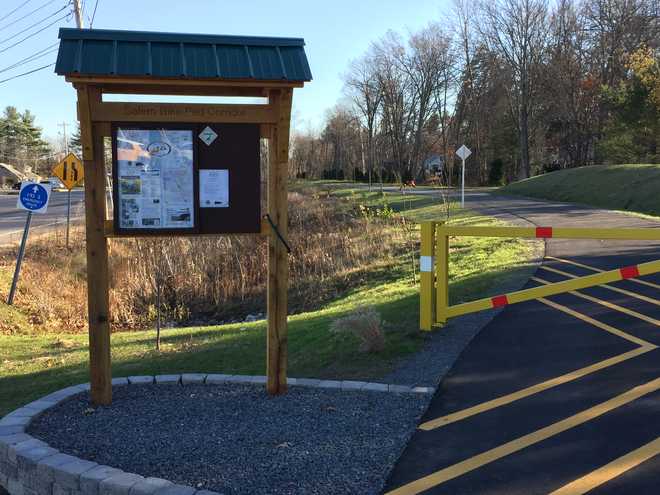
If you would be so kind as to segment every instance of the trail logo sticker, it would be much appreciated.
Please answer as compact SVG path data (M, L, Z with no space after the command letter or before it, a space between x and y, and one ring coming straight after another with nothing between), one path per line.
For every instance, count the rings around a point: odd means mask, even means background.
M217 139L218 135L211 127L208 126L200 133L199 138L208 146L209 146Z
M168 143L160 142L155 142L148 145L147 150L151 156L159 157L168 155L171 151L171 147Z

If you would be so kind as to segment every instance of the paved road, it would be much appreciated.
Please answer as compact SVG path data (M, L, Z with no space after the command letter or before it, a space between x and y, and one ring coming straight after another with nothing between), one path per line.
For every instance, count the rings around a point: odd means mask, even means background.
M16 208L17 194L0 193L0 245L20 239L25 223L27 212ZM49 201L49 205L46 214L34 214L31 227L35 231L47 229L66 222L67 192L54 192ZM83 190L73 190L72 195L72 207L71 214L74 221L82 219L84 215Z
M526 495L551 493L561 495L588 493L596 495L614 494L657 495L660 489L660 349L660 276L656 275L626 281L506 307L470 344L441 385L417 431L391 475L385 493L403 495L420 493L461 495L478 494ZM553 239L547 242L546 258L528 287L660 258L660 243ZM541 226L660 227L657 222L611 212L563 204L491 196L474 190L467 195L468 206L495 216L514 214Z

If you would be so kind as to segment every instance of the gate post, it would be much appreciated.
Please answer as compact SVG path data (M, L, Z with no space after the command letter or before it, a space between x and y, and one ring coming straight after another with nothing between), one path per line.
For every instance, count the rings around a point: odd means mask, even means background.
M435 313L434 308L435 304L434 261L435 222L422 222L421 227L420 264L420 329L428 331L432 329Z
M447 323L448 293L448 280L449 258L449 238L444 227L444 222L438 224L436 231L435 257L436 259L436 324L443 325Z

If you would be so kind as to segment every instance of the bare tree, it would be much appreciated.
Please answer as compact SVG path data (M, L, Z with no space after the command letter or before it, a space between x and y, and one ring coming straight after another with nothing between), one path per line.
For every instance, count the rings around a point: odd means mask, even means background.
M519 179L531 176L530 153L530 121L533 117L537 102L539 68L545 51L547 40L547 7L546 0L494 0L481 2L482 19L481 32L490 49L498 54L510 69L511 73L510 87L507 87L512 116L518 130L520 153L520 162Z
M381 108L383 97L378 81L377 67L372 54L368 53L361 58L352 62L348 72L345 77L346 91L357 111L362 126L366 134L366 166L370 192L372 185L372 178L375 162L375 153L374 146L379 114ZM382 189L382 173L379 173L381 185ZM361 145L364 145L361 138Z

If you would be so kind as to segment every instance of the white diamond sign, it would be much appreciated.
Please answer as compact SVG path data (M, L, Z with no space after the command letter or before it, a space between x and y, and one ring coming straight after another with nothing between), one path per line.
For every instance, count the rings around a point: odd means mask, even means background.
M471 151L471 150L464 145L462 145L456 152L457 155L463 160L464 160L470 156L472 152Z
M199 138L208 146L209 146L215 141L218 136L218 134L210 127L208 126L200 133Z

